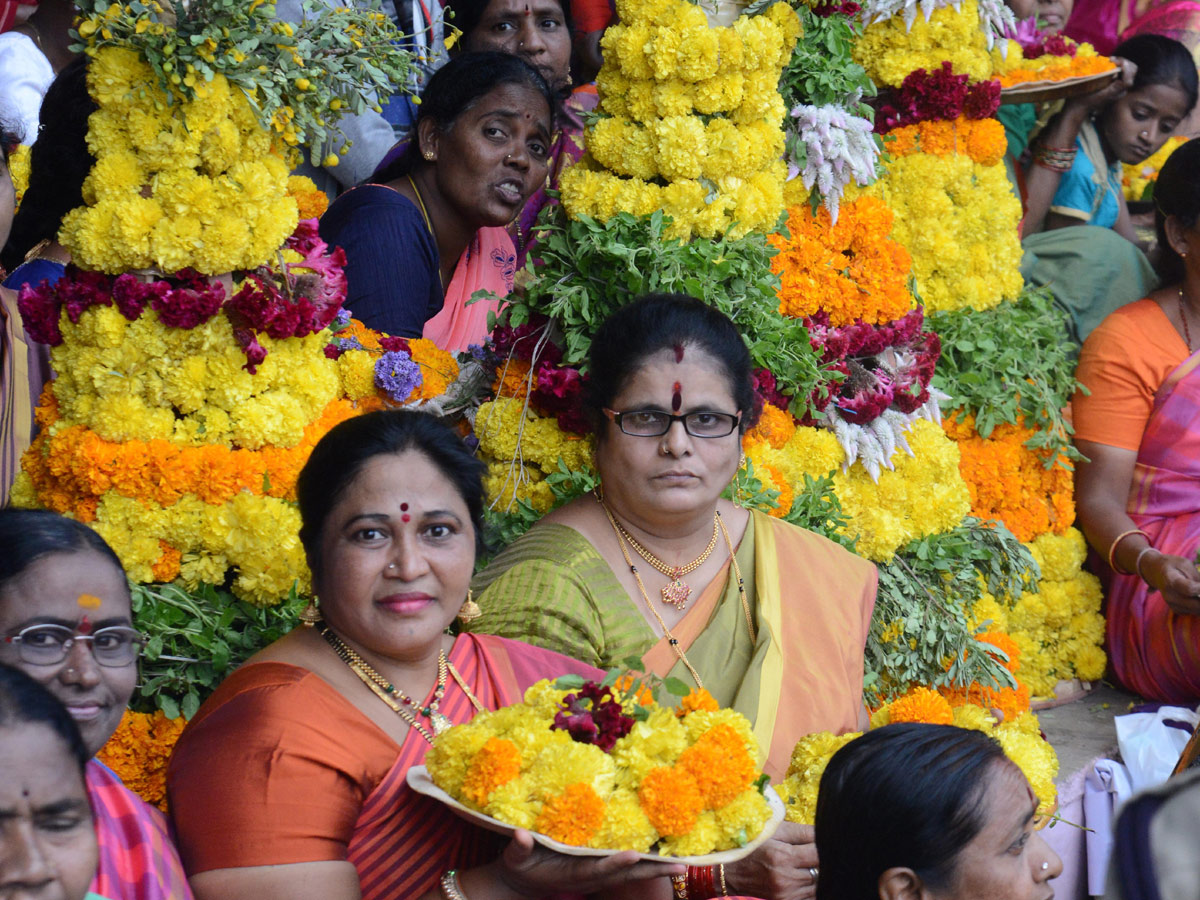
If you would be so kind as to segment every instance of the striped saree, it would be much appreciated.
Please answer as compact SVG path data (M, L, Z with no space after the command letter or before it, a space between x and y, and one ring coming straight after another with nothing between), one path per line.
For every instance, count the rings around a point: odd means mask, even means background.
M717 702L746 714L766 755L763 766L775 781L784 777L795 742L806 734L825 730L841 733L856 730L861 709L864 649L878 578L873 565L820 536L755 512L736 553L757 635L752 642L736 584L727 566L700 594L673 632ZM579 532L560 524L537 525L503 552L473 582L484 614L473 629L523 639L602 667L619 665L630 656L641 657L647 669L661 676L671 674L691 684L692 678L664 639L657 635L603 558Z
M1200 437L1200 353L1195 353L1171 373L1159 389L1140 444L1127 511L1137 527L1147 532L1151 545L1165 553L1194 558L1200 545ZM1108 597L1107 628L1110 656L1114 670L1123 684L1147 698L1176 703L1195 703L1200 697L1200 617L1176 614L1167 605L1160 593L1152 590L1136 575L1114 575Z

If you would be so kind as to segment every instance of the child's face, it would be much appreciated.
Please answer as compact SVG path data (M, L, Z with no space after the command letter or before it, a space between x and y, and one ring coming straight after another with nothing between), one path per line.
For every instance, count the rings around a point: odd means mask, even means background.
M1045 30L1051 33L1057 33L1062 29L1070 15L1073 8L1074 0L1005 0L1007 6L1011 9L1018 20L1022 20L1035 17L1043 21Z
M1130 91L1112 103L1105 111L1100 122L1102 134L1113 158L1128 164L1140 163L1157 151L1174 134L1180 123L1188 115L1187 97L1182 89L1175 85L1155 84Z

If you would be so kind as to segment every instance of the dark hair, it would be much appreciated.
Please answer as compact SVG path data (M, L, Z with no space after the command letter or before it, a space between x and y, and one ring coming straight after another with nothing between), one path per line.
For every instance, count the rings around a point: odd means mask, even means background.
M0 590L34 563L44 557L58 553L93 552L107 559L120 571L124 571L121 561L112 549L99 534L81 522L48 511L9 508L0 510Z
M471 34L478 26L491 0L447 0L443 5L443 9L454 15L449 20L451 24L462 32L462 40L458 46L462 46L469 38ZM569 31L573 34L574 30L571 18L570 0L555 0L561 9Z
M585 399L597 436L602 436L605 419L602 413L650 356L670 348L692 347L713 357L720 365L728 381L733 398L742 415L741 426L743 431L753 425L759 411L755 402L751 359L745 343L733 322L723 313L699 300L683 294L649 294L618 310L601 325L593 338L588 365L588 378Z
M90 756L76 723L61 702L47 689L22 671L14 667L0 664L0 729L8 729L24 724L44 725L50 728L63 742L78 766L82 777Z
M407 410L389 410L370 413L349 419L332 428L317 444L297 480L297 497L302 521L300 536L314 577L320 577L320 547L322 532L333 508L367 462L377 456L414 450L425 455L451 483L467 506L475 533L477 553L483 549L483 463L472 454L457 435L437 418L427 413Z
M1183 258L1169 243L1166 230L1166 219L1173 215L1185 229L1193 229L1200 220L1200 137L1189 141L1176 149L1168 158L1162 167L1154 187L1155 219L1159 255L1156 267L1163 284L1169 285L1181 282L1185 276L1185 266Z
M1113 55L1127 59L1138 66L1131 90L1136 90L1155 85L1166 85L1179 87L1186 95L1188 112L1196 106L1200 84L1196 62L1186 47L1178 41L1158 34L1141 34L1124 41L1115 48Z
M42 102L40 113L40 129L31 151L29 183L14 221L8 241L0 254L0 263L10 271L21 264L29 250L45 239L54 239L67 212L83 204L82 185L96 160L87 147L88 118L97 108L87 89L87 56L81 56L62 69L51 84Z
M872 730L842 747L831 759L821 779L816 812L816 844L821 865L816 900L879 900L878 880L889 868L906 867L915 871L932 890L944 890L954 883L958 855L984 827L983 801L990 769L1007 760L998 742L981 732L944 725L905 723Z
M414 170L422 159L418 130L423 121L430 120L440 132L445 133L452 129L458 118L495 89L504 85L520 85L529 87L545 99L551 115L550 127L553 131L558 105L557 97L539 72L519 57L494 51L464 53L454 57L434 73L422 93L415 124L406 150L394 163L372 177L372 181L382 183L402 176Z

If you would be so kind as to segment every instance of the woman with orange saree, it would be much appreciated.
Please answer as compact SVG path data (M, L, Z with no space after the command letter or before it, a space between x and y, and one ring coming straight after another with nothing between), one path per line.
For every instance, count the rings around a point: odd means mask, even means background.
M422 763L436 733L471 719L477 711L519 702L527 686L568 672L595 678L597 671L554 653L502 638L447 634L447 628L463 607L479 541L482 512L481 466L450 430L425 413L393 411L355 417L337 426L317 444L297 483L302 538L321 601L302 616L306 623L264 650L230 676L192 719L174 751L167 774L170 804L185 865L198 900L518 900L569 891L575 896L613 891L632 900L666 900L672 891L667 875L683 873L682 867L640 861L632 852L601 859L563 856L534 846L526 831L509 843L460 819L447 808L407 787L407 769Z
M588 404L596 434L595 464L604 488L553 511L499 555L475 581L482 613L472 629L529 640L603 668L637 656L648 671L706 688L720 703L746 714L766 755L764 770L774 778L782 778L797 739L814 731L857 731L862 714L863 654L878 582L874 566L824 538L720 498L739 466L741 434L752 425L756 410L749 352L731 320L692 297L652 294L615 313L594 336L588 370ZM816 860L809 831L788 824L777 834L794 856L767 871L751 859L725 867L730 892L766 897L812 897Z
M1163 167L1156 191L1156 224L1163 256L1160 262L1165 287L1109 315L1083 345L1077 377L1085 388L1073 400L1076 445L1089 460L1077 468L1078 517L1093 548L1107 559L1112 572L1107 611L1108 650L1114 670L1123 685L1153 700L1192 704L1200 697L1200 574L1195 563L1200 542L1200 430L1196 413L1200 410L1200 176L1200 138L1178 149Z

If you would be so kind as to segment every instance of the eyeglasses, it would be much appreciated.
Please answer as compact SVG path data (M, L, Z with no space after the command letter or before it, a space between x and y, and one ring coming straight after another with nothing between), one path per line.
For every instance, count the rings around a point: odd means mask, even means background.
M4 642L16 645L18 656L22 661L36 665L55 665L65 660L76 642L90 642L93 656L98 664L107 667L119 667L129 665L136 660L147 640L146 636L131 627L115 626L99 629L91 634L80 634L65 626L43 624L26 627L15 635L5 637Z
M741 415L713 412L695 412L684 415L673 415L659 410L639 410L620 412L605 408L603 412L611 420L616 423L623 433L633 436L645 436L649 437L665 435L675 421L682 422L685 430L691 436L701 438L717 438L729 435L738 427Z

